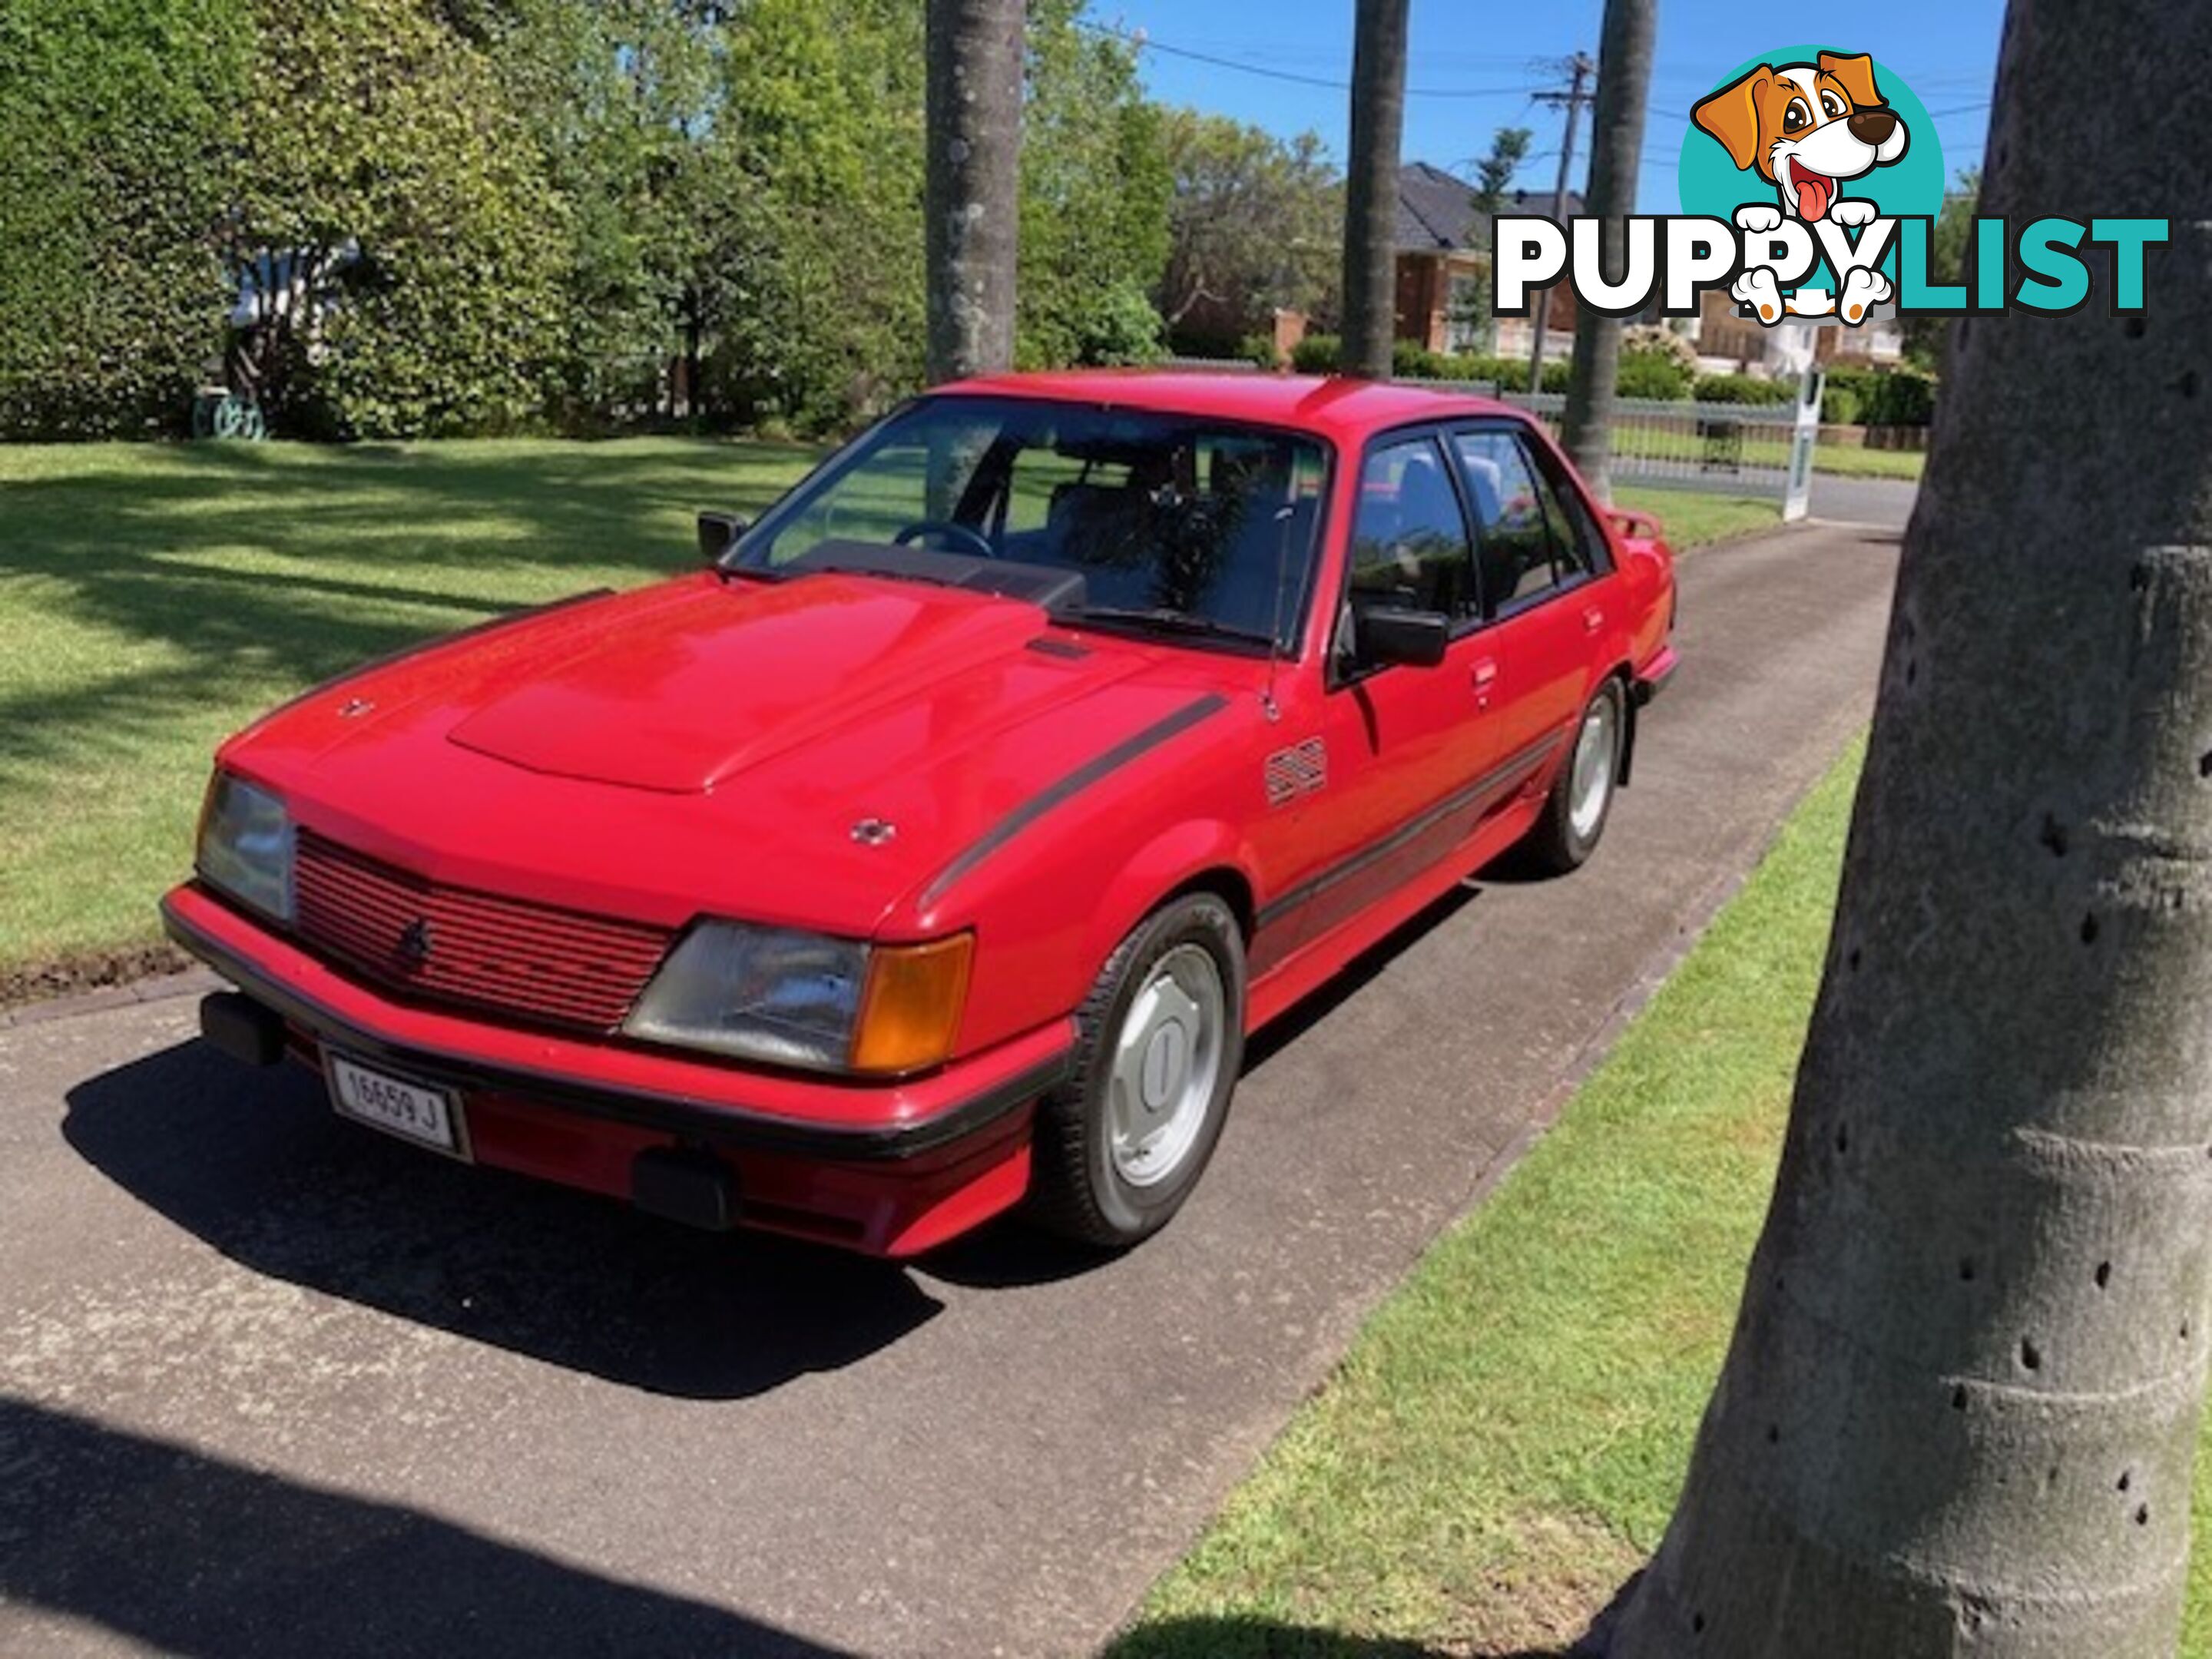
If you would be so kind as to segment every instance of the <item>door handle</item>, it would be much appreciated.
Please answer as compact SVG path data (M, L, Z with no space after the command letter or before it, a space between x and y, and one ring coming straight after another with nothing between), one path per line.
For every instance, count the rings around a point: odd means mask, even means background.
M1495 660L1485 659L1472 665L1470 678L1479 708L1487 708L1498 676L1498 668Z
M1583 612L1583 625L1587 633L1595 633L1602 628L1605 621L1604 612L1599 606L1592 605L1585 607Z

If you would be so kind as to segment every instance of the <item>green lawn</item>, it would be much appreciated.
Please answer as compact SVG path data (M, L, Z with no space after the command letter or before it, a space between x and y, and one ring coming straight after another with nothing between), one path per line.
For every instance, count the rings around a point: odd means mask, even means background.
M1138 1624L1109 1651L1113 1659L1419 1659L1560 1651L1658 1542L1683 1474L1692 1433L1725 1348L1744 1269L1771 1187L1794 1068L1820 969L1859 757L1854 752L1817 787L1754 875L1527 1158L1480 1209L1444 1237L1370 1321L1328 1386L1303 1408L1185 1560L1154 1588ZM2200 1547L2192 1571L2187 1654L2212 1652L2212 1559ZM2202 1458L2195 1519L2200 1540L2212 1524L2212 1448Z
M1662 520L1671 545L1679 550L1772 528L1779 523L1779 504L1772 499L1729 496L1686 489L1620 485L1613 491L1616 506L1650 514Z
M185 867L209 756L216 743L272 702L364 659L512 607L599 585L632 586L692 564L692 513L703 505L757 511L801 473L818 453L805 447L641 438L593 444L527 441L324 448L289 445L0 447L0 1003L11 969L152 940L155 898ZM1774 522L1771 504L1662 491L1625 495L1625 502L1664 514L1680 545Z
M1828 443L1814 447L1814 471L1839 476L1917 480L1926 462L1923 452L1879 450ZM1706 447L1688 422L1661 428L1639 419L1626 422L1616 428L1614 441L1617 453L1698 463L1703 459ZM1786 441L1748 438L1742 444L1742 465L1784 470L1789 463L1790 446Z
M804 469L814 452L795 447L647 439L586 445L531 441L324 448L287 445L0 447L0 967L144 940L155 933L154 899L185 867L211 747L269 704L360 660L514 606L602 584L632 585L685 568L692 560L691 514L705 504L757 509Z
M1918 480L1922 475L1927 457L1924 452L1881 450L1832 444L1817 445L1814 453L1814 471L1840 476ZM1786 464L1786 455L1775 464Z

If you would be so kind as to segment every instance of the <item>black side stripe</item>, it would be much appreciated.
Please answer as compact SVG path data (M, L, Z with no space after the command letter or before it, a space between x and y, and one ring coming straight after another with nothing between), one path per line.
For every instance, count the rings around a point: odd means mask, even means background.
M1038 818L1090 786L1228 706L1227 697L1209 693L1137 733L1052 784L1008 814L945 867L922 892L919 902L924 908L936 902L949 889Z
M1266 927L1410 843L1441 821L1486 797L1502 791L1539 765L1563 739L1555 732L1527 747L1382 839L1312 878L1260 910L1255 920L1255 929Z

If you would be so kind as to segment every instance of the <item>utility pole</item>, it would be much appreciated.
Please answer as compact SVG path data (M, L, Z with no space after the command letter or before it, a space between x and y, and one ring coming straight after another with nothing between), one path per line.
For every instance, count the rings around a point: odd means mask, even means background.
M1568 91L1535 94L1533 101L1565 106L1565 117L1553 204L1554 215L1563 219L1581 111L1593 95L1588 87L1595 66L1587 53L1577 52L1568 64L1571 78ZM1534 310L1529 390L1532 395L1541 391L1543 355L1551 291L1548 286L1538 292Z

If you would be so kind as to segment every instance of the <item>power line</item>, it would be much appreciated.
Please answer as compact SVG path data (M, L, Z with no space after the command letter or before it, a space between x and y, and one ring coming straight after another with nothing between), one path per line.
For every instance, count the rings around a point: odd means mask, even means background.
M1133 33L1087 20L1078 20L1078 27L1122 42L1139 51L1159 53L1272 80L1349 93L1350 82L1278 69L1167 44L1142 33ZM1405 96L1444 99L1477 99L1530 95L1539 89L1525 85L1487 88L1407 88Z

